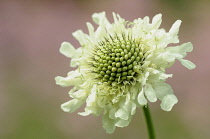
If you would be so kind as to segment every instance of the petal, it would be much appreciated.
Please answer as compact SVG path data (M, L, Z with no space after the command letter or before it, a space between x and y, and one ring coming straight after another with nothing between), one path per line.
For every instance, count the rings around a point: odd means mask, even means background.
M150 84L147 84L145 88L145 95L150 102L154 102L158 100L157 99L156 94L154 90Z
M84 45L88 43L90 39L89 40L90 37L86 34L82 32L84 31L78 30L73 33L72 34L79 42L80 44L84 46Z
M112 119L116 119L115 115L116 111L116 108L114 106L113 109L112 107L110 111L109 109L109 117Z
M95 84L91 90L91 92L86 101L87 105L88 106L92 106L96 104L97 104L96 98L97 99L96 89L96 85Z
M71 58L72 58L75 53L75 48L68 42L63 42L61 45L60 49L60 53L61 53L65 56Z
M169 94L173 94L173 91L170 85L165 83L159 82L161 83L157 83L153 85L153 89L155 90L157 98L158 97L161 101L164 97L165 96Z
M94 29L94 28L91 23L88 22L86 23L88 28L89 34L92 39L94 39L94 34L95 36Z
M152 20L152 25L154 29L158 29L162 21L162 14L158 14L154 16Z
M115 117L119 117L120 119L127 120L129 117L128 112L127 114L127 110L126 112L125 110L121 108L122 109L120 109L115 113Z
M175 56L173 57L180 58L184 58L187 54L187 52L191 52L193 50L193 46L191 42L187 42L189 43L185 43L183 44L178 46L170 47L169 47L165 49L171 54Z
M94 13L92 16L93 21L97 24L99 25L103 25L110 24L106 17L106 16L105 12L100 12L102 13Z
M86 108L85 107L85 112L79 112L78 114L82 116L87 116L92 113L92 111Z
M127 120L119 119L115 125L115 126L120 127L125 127L129 125L130 121L131 120Z
M114 132L115 128L115 122L116 124L115 120L109 118L108 114L105 114L102 119L103 127L106 131L106 132L110 134Z
M178 32L179 32L179 28L181 24L182 21L181 20L177 20L172 26L169 31L169 34L174 37L177 36Z
M82 104L86 101L84 100L75 99L71 100L61 105L61 108L63 111L71 113L75 111L80 107L82 106Z
M140 105L146 105L147 103L147 101L144 95L144 93L143 88L140 93L138 95L137 100Z
M72 71L70 72L69 72L67 77L63 77L59 76L55 77L56 84L61 86L64 87L70 86L72 85L74 86L82 84L81 74L77 71Z
M195 64L188 60L184 59L178 59L181 63L182 65L191 70L195 68L197 66Z
M75 91L77 92L70 91L69 93L70 97L74 98L75 99L85 99L87 95L87 93L83 90L79 89L81 90Z
M80 62L79 63L80 59L81 58L75 58L73 59L72 59L70 63L70 67L74 67L72 68L79 66Z
M171 94L164 96L164 98L162 100L162 101L161 105L160 105L162 109L166 111L170 111L174 105L178 102L178 100L176 96L172 94Z

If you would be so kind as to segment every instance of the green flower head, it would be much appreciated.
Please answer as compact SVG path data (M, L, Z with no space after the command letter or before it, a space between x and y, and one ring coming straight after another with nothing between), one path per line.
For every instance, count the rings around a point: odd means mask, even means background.
M104 12L93 14L92 19L99 26L95 31L91 23L86 23L90 34L86 34L79 30L73 33L73 36L78 40L82 47L75 49L69 42L63 42L61 45L60 52L71 60L70 66L78 68L74 71L70 71L66 77L61 77L59 76L55 78L57 84L64 87L69 86L75 86L69 92L71 100L61 105L61 108L66 112L74 112L85 103L86 103L85 111L78 114L85 116L92 114L97 116L103 113L103 126L107 133L113 133L116 127L127 127L135 113L137 107L143 106L150 102L156 102L158 98L161 102L161 108L166 111L170 111L174 105L178 102L177 98L173 93L171 86L165 82L168 77L172 77L172 74L166 74L165 69L172 66L176 59L180 61L182 65L190 69L195 68L195 65L191 62L183 58L187 55L187 52L191 52L193 48L190 42L178 46L166 47L172 43L179 43L178 35L177 36L181 22L180 20L175 21L168 33L163 29L159 29L162 19L161 20L162 15L160 14L154 16L151 23L149 21L149 17L140 18L136 19L132 22L127 21L119 16L118 14L113 13L114 23L111 24L107 19Z

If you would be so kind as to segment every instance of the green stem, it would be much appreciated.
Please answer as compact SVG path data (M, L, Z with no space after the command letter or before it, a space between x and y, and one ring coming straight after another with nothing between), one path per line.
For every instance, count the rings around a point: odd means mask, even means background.
M155 139L155 135L153 126L152 121L151 115L150 112L149 107L150 106L147 105L143 106L143 110L146 121L148 133L149 139Z

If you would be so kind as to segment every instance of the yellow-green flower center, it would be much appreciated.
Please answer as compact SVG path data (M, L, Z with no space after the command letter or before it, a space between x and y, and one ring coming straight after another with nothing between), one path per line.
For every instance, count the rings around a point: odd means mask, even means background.
M92 64L94 68L94 71L97 75L97 79L104 83L105 82L109 84L110 85L114 86L118 84L131 83L140 72L142 63L144 59L144 53L143 53L141 48L140 43L133 39L125 39L125 37L120 38L118 37L114 38L110 37L109 39L105 39L105 41L101 41L98 46L95 47L94 51L94 55L92 58L93 62Z

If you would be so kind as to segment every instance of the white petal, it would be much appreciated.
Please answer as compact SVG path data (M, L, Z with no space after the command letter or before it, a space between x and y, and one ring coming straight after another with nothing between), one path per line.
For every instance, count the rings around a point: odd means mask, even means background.
M92 16L93 21L97 24L99 25L103 25L110 24L107 19L106 16L105 12L100 12L102 13L94 13Z
M82 104L86 101L84 100L75 99L71 100L61 105L61 108L63 111L71 113L75 111L80 107L82 106Z
M147 84L145 88L145 95L150 102L154 102L157 101L157 98L154 90L150 84Z
M142 83L141 81L142 85L145 85L150 73L148 72L146 72L144 77L142 77Z
M87 105L88 106L92 106L98 103L97 102L96 99L97 101L96 87L96 86L95 84L91 90L91 92L86 101Z
M167 51L159 55L163 57L162 58L168 62L173 62L175 60L175 56L169 52Z
M182 65L191 70L195 68L197 66L195 64L188 60L184 59L178 59L181 63Z
M115 117L119 117L120 119L127 120L129 117L128 112L121 108L122 109L120 109L115 113Z
M115 125L115 126L120 127L125 127L129 125L130 121L131 120L125 120L119 119Z
M152 20L152 25L154 29L158 29L162 21L162 14L158 14L154 16Z
M168 78L173 76L173 74L166 74L162 72L161 74L160 72L160 76L159 79L164 80Z
M70 86L72 85L76 86L74 85L78 85L82 84L81 75L79 72L75 71L70 71L72 72L69 72L67 77L63 77L59 76L55 77L56 84L61 86L64 87Z
M81 58L75 58L73 59L72 59L70 63L70 67L74 67L72 68L79 66L80 62L79 63L80 59Z
M79 112L78 114L82 116L87 116L92 113L92 111L86 108L85 107L85 112Z
M93 40L94 38L94 28L91 23L88 22L86 23L88 28L89 34Z
M173 91L170 85L165 83L159 82L161 83L157 83L153 85L153 89L155 90L157 98L158 97L161 101L164 97L165 96L169 94L173 94Z
M105 114L102 119L103 127L106 131L106 132L110 134L114 132L115 128L115 122L116 124L115 120L109 118L108 114Z
M193 50L193 46L191 42L187 42L189 43L185 43L183 44L178 46L170 47L169 47L165 49L171 54L175 56L173 57L180 58L184 58L187 54L187 52L191 52Z
M79 30L78 30L73 33L72 34L79 42L80 44L84 46L86 44L89 42L90 38L87 34L83 33L83 31Z
M172 94L164 96L163 100L162 98L161 108L166 111L170 111L174 105L178 102L178 100L176 96Z
M61 53L67 57L72 58L75 53L75 48L68 42L63 42L61 45L60 49L60 53Z
M79 89L81 90L75 91L77 92L70 91L69 94L72 98L77 99L85 99L87 95L87 93L83 90Z
M116 119L115 115L116 111L116 108L114 107L110 109L112 110L109 111L109 117L112 119Z
M181 24L182 21L181 20L177 20L172 26L169 31L169 34L174 37L177 36L178 32L179 32L179 28Z
M138 95L137 100L140 105L146 105L147 103L147 101L144 95L144 93L143 88L140 93Z

